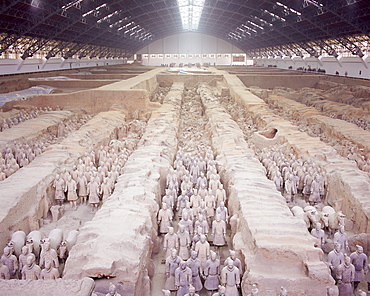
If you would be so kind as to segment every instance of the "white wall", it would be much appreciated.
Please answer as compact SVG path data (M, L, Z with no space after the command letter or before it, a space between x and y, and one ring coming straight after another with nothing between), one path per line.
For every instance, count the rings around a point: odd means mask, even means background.
M327 74L335 75L336 71L338 71L340 75L344 76L344 73L347 71L349 77L354 77L365 78L370 79L370 56L366 56L362 58L358 57L341 57L337 59L333 57L322 57L318 58L310 57L303 58L297 57L291 58L287 57L279 58L255 58L255 64L267 66L270 65L275 65L279 68L283 69L287 69L291 66L295 70L300 67L307 68L309 67L319 69L317 68L325 69Z
M56 70L74 69L77 68L90 67L108 65L124 64L127 61L123 59L70 59L64 60L60 58L48 59L50 60L42 59L28 59L24 60L20 59L0 59L0 74L14 74L34 72L38 72Z
M190 63L194 64L198 63L202 64L207 63L219 65L246 65L246 56L240 49L221 39L208 35L190 32L174 35L168 36L152 43L138 51L137 54L142 54L143 65L158 66L162 64L178 63ZM232 57L236 55L244 55L245 57L244 62L233 62Z

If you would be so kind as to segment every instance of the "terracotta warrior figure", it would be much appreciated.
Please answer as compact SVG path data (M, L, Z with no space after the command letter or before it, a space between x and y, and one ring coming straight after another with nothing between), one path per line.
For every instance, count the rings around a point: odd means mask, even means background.
M197 253L194 251L191 252L191 256L186 262L187 266L191 269L192 277L192 284L194 287L196 292L199 292L203 287L200 276L201 276L202 272L201 266L201 262L197 257Z
M185 261L181 261L178 268L175 271L175 285L177 292L176 296L183 296L189 293L189 287L192 283L192 272L190 268L187 265Z
M226 295L229 296L239 296L238 287L239 289L240 281L240 273L238 268L234 266L234 261L230 259L227 259L227 266L224 267L221 272L221 280L222 284L226 287Z
M34 263L34 259L33 256L28 256L27 259L27 265L22 268L22 280L36 280L40 279L40 275L41 271L40 267Z
M177 255L177 251L176 249L172 249L171 254L172 255L166 258L165 269L166 278L165 287L163 287L167 290L174 291L178 290L175 284L175 272L176 270L179 266L181 261L182 261L180 257ZM186 267L186 262L185 265ZM190 275L191 277L191 272Z
M338 286L339 292L339 296L353 296L353 284L355 277L355 267L351 264L351 260L349 256L345 255L344 259L344 263L343 263L338 266L337 273Z
M77 198L78 200L77 191L77 186L76 181L73 180L71 175L68 175L66 184L65 188L65 192L67 192L67 199L70 203L71 208L77 209Z
M83 204L87 204L87 180L82 171L78 175L76 182L77 182L78 196L81 200L82 205Z
M10 275L11 278L15 278L16 273L18 269L18 261L15 255L12 254L11 250L7 245L4 249L4 252L0 260L4 265L8 267Z
M64 179L60 178L60 176L61 175L57 174L53 184L53 186L55 189L55 199L58 205L62 206L65 198L64 192L65 188L65 184Z
M328 264L331 271L332 276L337 284L337 277L336 279L337 274L337 270L339 265L343 263L344 263L344 255L341 251L341 247L339 243L335 243L334 248L334 250L330 251L328 255Z
M193 234L193 223L191 219L188 217L190 217L188 213L189 212L183 212L182 218L179 222L178 225L184 225L184 226L187 232L188 231L190 236L194 235Z
M210 252L210 245L207 240L205 235L203 233L200 237L200 241L198 241L195 245L195 251L197 254L197 255L201 262L201 265L202 271L205 267L206 262L209 258Z
M253 284L251 289L251 293L247 296L259 296L259 291L256 284Z
M228 223L228 210L224 203L225 202L221 202L219 207L216 210L216 215L219 214L221 218L221 220L225 221L225 223Z
M179 228L177 233L179 249L179 256L180 256L182 260L187 260L189 257L189 250L191 245L191 241L189 232L185 229L185 225L179 225Z
M114 284L110 284L109 288L108 292L109 290L108 294L105 295L107 296L121 296L118 292L117 294L117 289L115 285Z
M53 263L53 267L58 268L59 266L59 261L58 256L56 251L50 247L50 243L51 242L47 241L43 243L42 250L40 254L40 263L39 261L40 267L44 267L45 262L48 261L52 262Z
M199 218L198 219L195 223L194 227L196 228L201 227L202 229L202 233L206 235L207 236L209 231L209 227L208 223L205 219L205 216L201 214L199 214Z
M54 280L59 278L60 276L58 269L53 267L52 265L53 265L51 261L47 260L45 263L45 268L42 270L41 271L40 278L45 280L54 279Z
M195 289L191 284L189 287L189 293L188 293L183 296L199 296L199 294L197 294Z
M351 263L355 267L354 286L354 290L356 290L360 282L363 281L364 277L364 271L366 275L366 273L368 269L368 259L367 255L363 253L363 247L359 245L357 245L357 250L350 255Z
M21 250L21 254L20 254L18 259L19 267L19 271L21 274L23 267L27 265L27 259L29 256L33 256L34 258L34 263L36 260L36 258L34 254L29 251L29 247L27 246L23 246Z
M100 200L99 199L99 186L97 182L92 178L91 177L91 181L88 183L87 188L87 192L89 199L89 203L91 206L91 212L97 211L97 209L99 205Z
M168 257L170 256L172 248L173 249L178 249L178 237L176 233L174 233L174 228L172 227L168 227L168 233L164 236L163 247L165 254L164 260Z
M207 294L208 296L212 295L213 291L217 290L218 287L220 283L219 281L220 271L220 261L221 260L217 259L217 255L214 251L210 251L210 257L211 258L206 261L206 265L204 271L203 270L205 280L204 285L204 287L208 290Z
M106 178L104 178L104 180L101 186L100 193L102 196L102 201L105 202L108 197L112 194L112 190L110 184L108 184L108 179Z
M215 293L211 296L227 296L226 294L226 290L225 286L219 285L218 290L219 291Z
M334 243L336 242L340 244L341 248L340 250L345 254L348 250L349 252L348 243L348 237L346 233L345 234L344 226L340 224L339 229L334 235L334 240L333 238Z
M227 262L230 258L233 262L234 266L238 268L241 278L243 274L243 269L242 264L240 259L236 257L236 252L233 250L229 250L229 252L230 256L224 261L224 266L227 266Z
M172 221L173 217L172 215L172 211L168 208L166 203L162 203L162 209L159 210L158 215L157 222L159 226L159 230L160 234L164 234L168 233L169 228L167 228L172 226Z
M225 189L224 189L222 184L220 182L218 189L217 189L215 194L216 202L216 206L217 208L220 207L222 202L225 203L226 201L226 194Z
M321 223L317 222L314 229L311 230L311 235L318 239L318 245L317 243L316 247L322 248L322 245L324 245L326 240L325 239L325 234L324 230L321 229Z
M225 235L226 237L226 225L225 221L221 220L221 216L218 214L217 213L216 218L212 223L212 228L213 244L218 247L223 246L226 244Z
M11 279L10 278L10 273L8 267L5 265L0 261L0 279L7 280Z

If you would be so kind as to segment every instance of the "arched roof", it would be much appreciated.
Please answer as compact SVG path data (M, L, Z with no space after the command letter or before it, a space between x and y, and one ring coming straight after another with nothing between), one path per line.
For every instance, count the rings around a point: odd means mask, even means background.
M42 50L48 59L61 52L66 59L75 55L84 56L120 56L129 55L152 42L166 36L184 32L179 7L178 0L7 0L2 0L0 8L0 36L1 44L0 53L20 45L24 48L23 58L31 57L36 52ZM195 5L204 4L197 32L215 36L228 41L247 52L270 47L276 47L289 45L292 52L306 51L312 55L316 54L313 44L330 54L335 55L335 51L328 40L334 40L347 48L355 54L361 55L361 49L348 37L358 35L369 37L370 29L370 0L208 0L181 0L183 5ZM22 41L27 36L27 42Z

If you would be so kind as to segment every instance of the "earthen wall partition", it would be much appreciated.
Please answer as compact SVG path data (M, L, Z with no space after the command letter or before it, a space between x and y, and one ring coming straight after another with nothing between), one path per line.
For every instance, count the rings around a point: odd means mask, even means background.
M48 147L47 151L37 157L28 165L1 182L0 191L0 202L2 206L0 210L0 250L4 247L9 240L12 233L19 230L27 232L38 229L40 221L47 216L49 209L53 202L54 191L52 185L56 173L60 172L62 168L67 168L71 169L81 155L88 150L103 144L107 144L116 135L116 128L120 126L125 119L125 115L120 111L110 111L100 113L89 121L77 131L71 133L59 144L55 144Z
M248 146L244 139L243 133L223 107L214 99L209 99L210 90L203 86L201 91L203 103L211 132L212 146L215 152L219 170L223 181L228 192L228 206L232 216L233 244L235 249L243 254L246 271L244 275L242 285L243 295L250 293L252 284L257 284L260 293L269 296L275 295L281 286L285 286L292 295L312 296L325 295L326 286L334 286L334 282L326 265L322 260L322 251L314 246L314 239L308 232L304 222L293 216L286 204L285 200L276 189L272 181L268 180L263 167Z
M277 137L291 146L297 155L302 155L305 159L310 158L322 166L326 171L328 179L327 198L328 203L338 210L342 210L347 217L353 224L353 230L355 233L370 232L370 210L368 204L367 198L370 187L369 179L364 173L359 170L354 162L340 156L333 148L322 142L318 138L310 137L306 133L299 131L298 127L276 115L271 111L266 103L261 99L249 92L245 86L236 76L224 73L225 81L229 85L231 96L245 107L259 127L270 129L275 128L278 130Z
M37 117L18 124L9 129L2 131L0 135L0 152L4 151L6 145L13 146L14 142L21 143L27 143L30 145L34 143L38 138L44 134L50 134L57 137L57 129L59 124L65 120L71 118L73 115L73 113L69 111L53 111L51 112L47 112Z
M114 74L116 73L107 74L104 72L103 72L99 74L98 73L88 74L70 74L66 75L67 77L76 79L87 80L125 80L136 76L138 74L119 74L121 73Z
M81 91L65 94L53 94L34 97L24 101L12 101L5 104L2 108L4 111L8 111L17 106L53 107L54 108L59 107L66 110L72 110L76 112L84 111L90 113L102 112L109 110L112 106L122 108L126 108L129 110L146 110L149 105L149 94L158 87L156 75L164 69L155 69L126 80L109 84L95 89Z
M222 79L222 75L217 75L213 74L213 75L191 74L166 74L165 73L157 75L157 79L160 86L171 86L172 83L177 82L182 82L184 83L186 87L194 87L199 83L210 83L215 85L215 81L223 80Z
M49 295L58 296L64 296L68 295L79 296L91 296L95 286L95 284L93 280L89 278L85 278L77 280L66 280L62 279L52 280L15 280L17 279L9 280L0 280L0 291L4 292L3 296L4 295L9 296L36 296L51 296Z
M293 115L296 120L305 118L311 124L316 124L320 126L323 131L328 137L341 140L346 139L354 143L364 150L370 157L370 133L366 131L354 124L346 121L332 118L323 115L321 112L314 108L281 96L270 95L269 97L264 99L267 103L274 104Z
M86 79L82 80L30 80L30 86L46 85L49 86L57 88L75 88L79 89L88 88L96 88L109 84L116 82L118 80L109 79L105 79L93 80L92 78L88 80Z
M63 277L64 279L80 278L87 276L96 278L103 277L113 277L115 282L119 284L119 290L122 295L149 296L151 292L150 278L153 274L154 270L151 259L153 248L157 243L157 226L156 219L160 201L165 188L165 180L177 149L177 137L180 121L180 110L184 84L175 83L159 108L153 111L145 132L136 149L130 156L124 168L123 174L117 180L114 193L106 200L101 209L97 212L92 221L87 222L81 229L76 245L73 247L67 260ZM85 256L88 249L89 256Z
M294 74L290 75L278 75L274 74L272 75L265 73L266 74L253 75L237 74L238 77L244 85L249 86L257 86L263 88L268 88L270 89L283 86L295 89L306 87L315 87L319 80L325 76L323 75L298 75Z

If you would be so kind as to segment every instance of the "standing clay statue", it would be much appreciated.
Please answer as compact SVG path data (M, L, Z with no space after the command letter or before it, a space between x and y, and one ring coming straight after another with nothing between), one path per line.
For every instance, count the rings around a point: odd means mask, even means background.
M183 212L182 218L179 222L178 225L184 225L186 230L187 231L188 231L190 236L194 235L193 234L193 223L191 219L188 218L190 217L188 213L189 212Z
M211 258L206 261L206 265L204 271L203 270L205 280L204 285L204 287L208 290L207 294L208 296L212 295L213 291L217 290L218 287L220 283L219 281L220 271L220 261L221 260L217 259L217 255L214 251L210 251L210 257Z
M253 284L251 290L250 296L259 296L259 291L256 284Z
M101 185L100 194L102 195L102 199L103 203L111 196L112 192L112 190L110 184L108 184L108 179L106 178L104 178L104 180L102 184Z
M0 261L0 279L7 280L11 279L10 278L10 275L9 268Z
M99 186L97 182L92 178L91 179L87 186L87 192L89 199L89 203L91 206L91 213L95 212L93 211L95 210L96 212L99 205L100 200L99 199Z
M339 243L335 243L334 248L334 250L330 251L328 255L328 264L331 271L332 276L337 284L337 277L336 279L337 274L337 270L339 265L343 263L344 263L344 255L341 251L341 247Z
M364 271L366 275L366 273L368 269L368 259L367 255L363 253L363 247L359 245L357 245L357 250L350 255L351 263L355 268L354 285L354 290L356 290L360 282L363 281L364 277Z
M177 251L176 249L172 249L171 254L172 255L166 258L165 269L166 278L165 287L164 287L166 290L175 291L177 290L175 283L175 272L176 270L179 266L181 261L182 261L180 257L177 255ZM191 270L190 272L190 279L191 277ZM186 268L186 264L185 262L185 266Z
M211 296L227 296L226 294L226 290L225 286L219 285L218 290L219 291L215 293Z
M334 235L334 240L333 238L334 243L336 242L340 244L341 248L340 250L345 254L349 251L348 242L348 237L346 233L344 231L344 226L340 224L339 229Z
M189 287L189 293L188 293L183 296L198 296L200 295L196 293L196 289L191 285Z
M317 222L314 229L311 230L311 235L315 237L318 241L316 245L315 246L320 248L324 245L326 240L325 239L325 234L324 230L321 229L321 223Z
M27 246L23 246L22 248L22 252L19 256L19 261L18 259L19 267L19 271L21 274L23 267L27 265L27 259L29 256L33 256L34 258L34 263L36 260L36 258L34 254L30 252L28 247Z
M76 181L73 180L71 175L68 175L66 184L65 188L65 192L67 192L67 199L70 203L71 208L77 209L77 198L78 200L77 191L77 186Z
M224 262L224 266L228 266L227 265L228 260L232 260L235 267L237 267L239 271L241 278L243 274L243 269L241 261L238 257L237 259L236 252L233 250L229 250L229 255L230 255Z
M283 287L281 287L280 290L279 296L288 296L288 291Z
M182 296L186 295L189 291L189 287L192 283L192 272L190 268L187 265L185 261L181 261L178 268L175 271L175 287L177 291L177 296Z
M189 251L191 243L191 241L189 233L185 228L185 225L181 225L180 223L179 228L179 229L177 233L179 249L179 256L180 256L182 260L187 260L189 257Z
M60 178L60 176L61 175L57 174L53 184L53 186L55 189L55 199L58 205L62 206L65 198L64 192L65 190L65 184L64 179Z
M114 284L110 284L109 289L108 295L107 293L106 296L121 296L121 295L117 293L117 289L115 285Z
M209 188L208 193L205 198L205 202L207 210L207 219L212 222L213 216L214 218L216 205L215 197L212 193L210 189Z
M234 261L228 258L227 262L227 266L224 267L221 272L221 282L226 288L226 295L229 296L239 296L239 292L238 290L240 283L240 273L238 268L234 266Z
M58 256L56 251L50 247L50 243L49 241L45 241L42 246L42 250L40 254L40 263L39 261L40 267L44 267L45 262L48 261L52 262L53 263L53 267L57 268L59 267L59 263Z
M49 260L45 262L45 267L41 272L40 278L43 280L54 280L59 279L59 272L57 268L53 267L53 263Z
M192 284L195 289L196 292L198 292L203 288L200 276L201 276L202 271L201 268L201 262L197 257L197 253L194 251L191 252L191 256L186 262L187 266L191 269L192 275Z
M203 214L199 214L198 220L196 221L194 227L195 225L195 228L201 227L202 228L202 232L203 234L208 235L209 230L209 226L207 221L205 220L205 216Z
M190 198L190 202L192 209L193 207L194 212L194 216L195 216L198 208L199 208L201 200L202 200L200 195L198 193L197 189L193 189L193 194Z
M339 296L353 296L353 284L355 277L355 267L351 264L351 260L349 256L345 255L344 259L344 263L343 263L338 266L337 273Z
M216 202L216 206L217 208L220 207L222 202L225 203L226 201L226 193L224 189L222 184L220 183L217 190L216 190L215 194Z
M317 174L311 184L309 200L311 204L316 204L320 202L321 200L320 191L321 185L320 176Z
M80 198L81 204L87 204L87 180L83 173L84 172L79 172L78 176L76 180L78 192L78 197Z
M18 269L18 261L15 255L12 254L11 250L8 246L4 248L4 252L0 260L2 263L8 267L11 279L12 278L14 278Z
M168 233L168 227L171 227L172 225L172 211L168 208L166 203L162 203L162 209L159 210L158 215L157 222L159 225L160 226L159 229L160 234L164 234Z
M218 215L217 213L216 218L212 223L212 228L213 244L218 247L224 246L226 243L225 237L226 235L226 224L224 220L221 220L221 217L219 213Z
M182 217L183 208L184 210L186 207L186 202L189 202L189 197L184 193L183 193L179 196L178 197L177 202L177 206L176 211L177 209L180 220Z
M40 275L41 271L40 267L34 263L34 257L32 256L28 256L27 259L27 265L22 268L22 280L36 280L40 279Z
M221 220L225 221L225 223L228 223L228 210L225 205L224 202L221 202L219 207L216 210L216 215L219 214L221 218Z
M285 192L286 203L287 201L288 203L293 201L293 199L292 197L296 191L296 189L295 184L293 180L293 176L291 175L289 175L289 177L286 181L284 186Z
M171 250L174 249L178 249L178 238L177 234L174 233L174 228L172 227L168 227L168 233L164 236L163 247L165 254L164 260L171 255Z
M195 251L197 254L197 255L201 262L201 266L202 270L204 270L206 263L206 262L209 258L210 252L210 245L207 240L205 235L203 233L200 237L200 241L198 241L195 245Z

